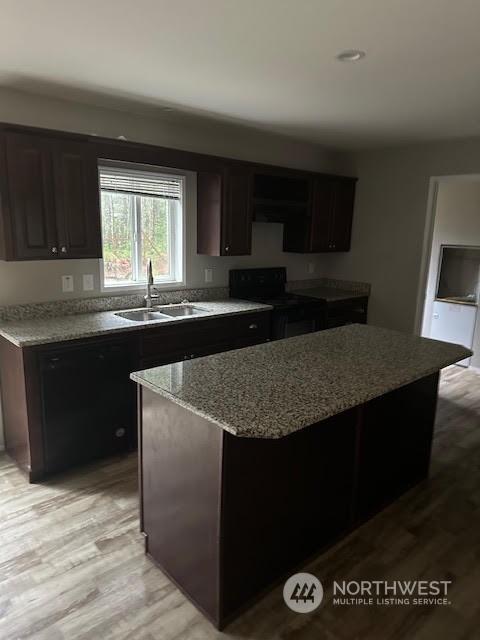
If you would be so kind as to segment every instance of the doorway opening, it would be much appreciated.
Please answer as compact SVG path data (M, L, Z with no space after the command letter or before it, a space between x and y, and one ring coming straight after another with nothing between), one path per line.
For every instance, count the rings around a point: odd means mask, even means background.
M480 174L462 176L444 176L432 178L430 182L429 206L425 236L421 283L417 307L417 332L426 337L461 344L472 350L475 354L458 365L480 369L480 314L478 309L480 302Z

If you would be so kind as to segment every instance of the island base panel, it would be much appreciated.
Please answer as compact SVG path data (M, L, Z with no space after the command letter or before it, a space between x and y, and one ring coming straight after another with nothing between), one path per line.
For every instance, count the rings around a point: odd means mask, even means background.
M221 628L270 586L298 568L319 551L332 544L428 475L439 375L434 374L359 406L279 439L240 438L228 433L209 421L146 388L142 388L142 418L140 426L142 445L142 509L147 552L155 562L217 627Z
M351 410L278 439L262 439L238 438L228 433L224 435L223 464L222 536L224 541L222 552L222 613L228 619L258 593L279 579L287 572L294 569L348 530L350 523L355 447L356 410Z
M366 403L359 408L361 413L358 429L359 448L358 453L357 490L354 502L354 520L359 523L369 518L416 484L425 479L428 475L438 393L439 374L435 373Z
M143 526L146 537L146 551L206 616L219 626L219 568L220 514L221 460L223 431L205 420L143 387L142 392L142 480Z

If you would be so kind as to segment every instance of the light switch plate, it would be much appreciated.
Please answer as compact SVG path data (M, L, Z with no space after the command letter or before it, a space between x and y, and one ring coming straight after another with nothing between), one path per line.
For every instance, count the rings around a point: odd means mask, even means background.
M94 279L93 274L84 274L83 277L83 290L86 291L92 291L94 288Z
M69 292L73 292L74 290L74 280L72 275L65 275L63 276L62 277L62 291L66 293Z
M207 268L204 270L205 278L205 282L207 283L211 283L213 280L213 269L209 268Z
M309 261L307 269L309 274L313 274L315 271L315 263Z

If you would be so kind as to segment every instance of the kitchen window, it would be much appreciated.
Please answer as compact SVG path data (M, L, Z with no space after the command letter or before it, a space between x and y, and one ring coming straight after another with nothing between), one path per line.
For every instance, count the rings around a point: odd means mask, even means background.
M99 170L100 186L103 256L103 289L122 288L137 289L146 283L147 276L146 269L148 260L151 259L156 284L183 283L183 208L184 176L152 171L148 171L116 166L101 166Z

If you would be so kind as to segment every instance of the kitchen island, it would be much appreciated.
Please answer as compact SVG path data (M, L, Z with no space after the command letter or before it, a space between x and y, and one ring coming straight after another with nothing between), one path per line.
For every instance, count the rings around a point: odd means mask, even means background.
M264 590L367 519L428 475L440 369L471 354L463 347L365 325L351 325L134 373L141 400L140 425L141 521L148 554L218 628L222 628Z

